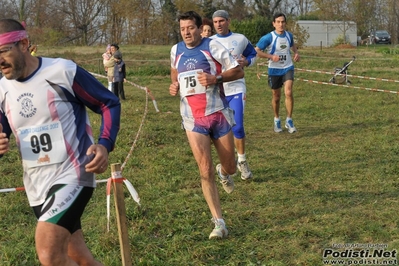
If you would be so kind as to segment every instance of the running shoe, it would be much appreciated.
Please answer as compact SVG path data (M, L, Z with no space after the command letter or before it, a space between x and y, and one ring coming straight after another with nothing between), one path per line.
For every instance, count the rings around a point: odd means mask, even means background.
M234 182L230 175L225 176L227 177L222 177L221 172L221 164L217 164L216 169L218 175L221 183L224 189L227 193L232 193L234 189Z
M210 232L209 239L219 239L226 238L228 235L228 231L224 223L219 222L215 219L211 219L213 220L211 221L215 223L215 227L211 233Z
M289 133L295 133L297 130L294 125L293 121L290 119L291 120L286 120L285 126L288 130Z
M241 161L243 162L238 162L237 165L238 170L241 172L241 179L244 180L248 180L252 178L253 177L252 173L249 168L247 161Z
M274 132L279 133L281 133L283 131L281 127L281 121L279 120L274 120Z

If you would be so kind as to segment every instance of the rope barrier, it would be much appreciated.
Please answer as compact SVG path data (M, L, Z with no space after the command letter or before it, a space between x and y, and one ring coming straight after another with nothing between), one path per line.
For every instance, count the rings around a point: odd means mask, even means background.
M16 187L14 188L8 188L0 189L0 193L14 192L19 191L25 191L25 188L23 187ZM97 185L99 183L105 183L109 180L107 179L104 179L100 180L96 180Z
M389 82L399 83L399 80L390 79L380 78L371 77L356 75L347 74L343 73L337 73L329 71L324 71L307 69L299 68L295 68L296 71L299 71L312 73L325 74L341 76L347 75L345 76L350 77L363 79L370 80L382 81ZM257 64L258 74L258 79L260 74L259 70L259 66L268 66L268 64L263 62Z
M392 82L399 83L399 80L388 79L382 78L378 78L362 76L347 74L346 75L347 77L351 77L363 79L381 81ZM339 74L331 72L315 70L304 69L300 68L295 68L295 70L306 72L309 72L323 74L337 75L341 75L343 76L346 74Z
M121 167L121 171L123 171L124 167L125 167L128 160L133 152L134 149L136 145L136 143L141 132L142 128L144 124L144 122L148 112L148 96L149 94L147 92L146 96L147 94L146 100L144 113L139 127L138 131L131 147ZM158 113L159 111L159 110L157 111ZM155 109L157 110L157 108Z
M127 80L125 81L133 86L145 91L150 97L152 100L154 107L156 111L156 112L160 112L158 108L157 103L154 96L152 94L150 90L146 87L144 87L130 81ZM89 72L94 76L103 78L107 78L106 76L95 73Z
M350 88L359 89L376 92L382 92L395 94L399 94L399 91L394 91L375 88L360 87L358 86L349 85L333 83L329 82L325 82L313 80L295 77L297 78L294 79L302 81L316 84L320 84L327 85ZM346 74L347 77L351 77L372 80L390 82L399 83L399 80L390 79L378 78L362 76ZM305 72L309 72L321 74L341 75L345 75L343 72L343 74L339 74L331 72L316 70L304 69L300 68L296 68L294 69L300 71ZM262 76L268 76L268 74L263 73L259 71L259 66L267 66L267 64L263 63L258 63L257 66L257 76L259 80Z
M399 92L397 91L392 91L375 88L360 87L356 86L341 84L332 83L328 82L323 82L311 80L309 80L301 78L297 78L295 79L299 80L312 83L319 84L327 85L340 86L348 88L360 89L369 91L380 92L385 92L395 94L399 94Z

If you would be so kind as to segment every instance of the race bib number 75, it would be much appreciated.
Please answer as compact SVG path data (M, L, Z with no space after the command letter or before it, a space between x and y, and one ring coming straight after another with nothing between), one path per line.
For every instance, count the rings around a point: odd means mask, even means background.
M206 92L206 87L201 85L198 80L198 74L204 72L201 70L193 70L191 71L187 71L179 74L178 77L180 93L182 97L183 97L196 94L201 94Z

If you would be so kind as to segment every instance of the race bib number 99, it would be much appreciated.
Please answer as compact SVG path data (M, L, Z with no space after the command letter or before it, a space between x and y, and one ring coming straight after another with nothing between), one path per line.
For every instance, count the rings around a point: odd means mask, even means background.
M24 162L29 168L58 163L65 161L67 157L65 142L60 122L53 122L53 123L37 126L18 128L18 137L20 141L21 155Z
M206 87L201 85L198 80L198 74L204 72L201 70L192 70L194 71L190 71L184 72L178 75L179 87L181 96L183 97L196 94L201 94L206 92Z

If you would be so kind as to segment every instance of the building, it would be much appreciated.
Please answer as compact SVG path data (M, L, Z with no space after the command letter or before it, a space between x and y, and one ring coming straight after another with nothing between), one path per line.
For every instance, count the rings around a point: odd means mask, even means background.
M347 42L354 46L357 46L357 40L358 42L357 33L357 26L355 22L351 21L328 21L300 20L296 22L302 27L309 33L309 37L304 46L317 46L328 47L333 46L338 38L342 38L345 32Z

